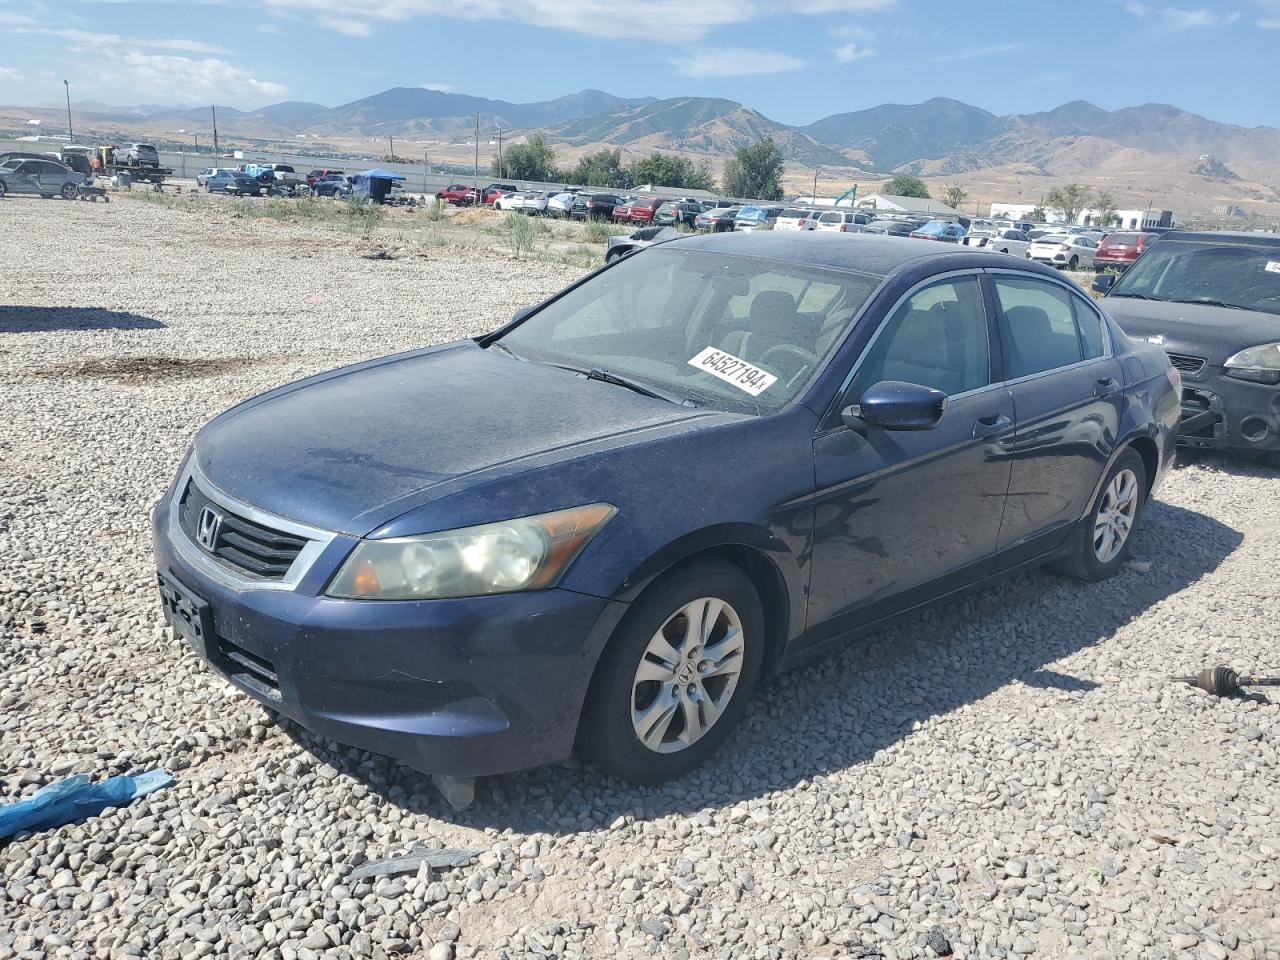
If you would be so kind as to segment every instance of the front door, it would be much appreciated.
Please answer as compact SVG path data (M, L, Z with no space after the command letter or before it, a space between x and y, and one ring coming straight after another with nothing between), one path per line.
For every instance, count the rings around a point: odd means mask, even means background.
M1000 551L1010 551L1010 562L1027 559L1061 545L1085 512L1115 446L1123 404L1123 374L1097 309L1067 286L1052 279L991 272L990 281L998 311L1017 423L1008 501L1000 537Z
M1010 478L1007 448L1014 433L1013 400L1006 386L992 382L992 329L979 276L969 273L929 282L906 298L891 314L860 359L841 405L856 403L865 389L887 379L931 386L949 395L942 419L932 430L905 432L831 425L815 438L816 501L809 620L815 642L948 590L953 583L975 575L995 552Z

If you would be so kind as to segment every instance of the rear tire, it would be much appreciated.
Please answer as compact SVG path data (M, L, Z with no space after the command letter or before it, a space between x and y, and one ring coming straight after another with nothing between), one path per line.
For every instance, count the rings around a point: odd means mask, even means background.
M7 187L3 181L0 181L0 199L4 198L7 192Z
M1079 260L1078 256L1073 255L1070 259L1068 263L1068 269L1072 271L1078 270Z
M738 567L723 561L706 561L683 567L656 582L634 603L608 643L595 672L580 721L576 746L582 755L615 776L635 783L657 783L680 776L705 761L723 742L743 715L762 668L766 624L756 588Z
M73 200L77 198L79 190L74 183L64 183L60 192L61 197L66 200Z
M1124 451L1110 470L1085 519L1080 523L1068 542L1068 554L1051 565L1058 572L1083 581L1097 582L1113 576L1128 559L1134 534L1146 506L1147 474L1144 459L1132 448Z

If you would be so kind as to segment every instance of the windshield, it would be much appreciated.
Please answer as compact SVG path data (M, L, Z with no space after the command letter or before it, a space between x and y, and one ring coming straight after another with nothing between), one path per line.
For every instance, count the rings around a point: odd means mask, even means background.
M1162 240L1150 247L1122 277L1112 290L1112 296L1133 296L1173 302L1214 303L1280 315L1280 246L1252 246L1237 244Z
M776 410L798 395L821 366L820 359L840 343L858 311L880 284L880 276L815 268L802 264L681 249L677 245L647 250L627 258L548 304L500 339L504 346L524 359L588 371L596 367L703 406L760 413Z

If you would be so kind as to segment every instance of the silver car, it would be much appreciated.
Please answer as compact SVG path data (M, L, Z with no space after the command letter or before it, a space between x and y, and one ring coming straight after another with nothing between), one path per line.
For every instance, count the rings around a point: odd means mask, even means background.
M78 196L80 187L87 179L63 164L52 160L12 159L0 165L0 198L10 192L15 193L37 194L47 199L57 196L70 200Z

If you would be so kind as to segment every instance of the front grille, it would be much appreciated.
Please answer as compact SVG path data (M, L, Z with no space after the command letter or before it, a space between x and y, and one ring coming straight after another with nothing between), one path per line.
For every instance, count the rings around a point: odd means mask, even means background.
M218 652L228 673L233 677L259 690L274 700L281 697L278 678L272 663L264 658L250 652L219 635L217 639Z
M248 576L265 580L282 580L308 541L306 538L282 532L250 520L210 500L192 479L188 482L179 502L179 525L192 543ZM213 543L207 546L199 544L198 535L201 515L207 506L215 510L222 516Z
M1193 374L1198 374L1204 367L1206 363L1205 358L1179 354L1169 353L1168 357L1172 366L1176 369L1183 373Z

